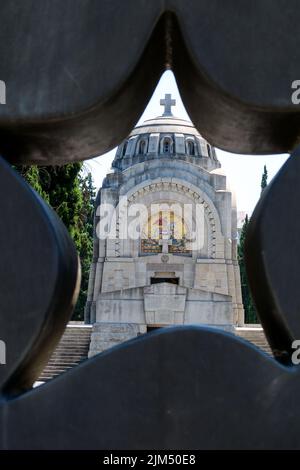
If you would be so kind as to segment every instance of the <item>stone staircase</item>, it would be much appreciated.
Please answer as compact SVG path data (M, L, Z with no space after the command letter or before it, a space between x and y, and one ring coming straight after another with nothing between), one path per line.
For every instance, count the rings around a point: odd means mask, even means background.
M89 349L92 327L88 325L81 324L76 322L70 322L65 331L42 374L39 379L40 382L44 382L49 380L76 365L88 357L88 353Z
M249 327L239 327L241 328L236 328L235 333L240 337L252 343L272 356L272 352L270 347L265 336L264 332L262 328L254 327L253 328Z
M38 382L44 382L49 380L76 365L88 357L89 348L91 339L92 327L79 322L70 322L65 331L56 349L53 353ZM268 353L272 354L271 350L268 344L262 328L255 327L251 328L247 327L242 327L235 330L237 335L245 340L251 342Z

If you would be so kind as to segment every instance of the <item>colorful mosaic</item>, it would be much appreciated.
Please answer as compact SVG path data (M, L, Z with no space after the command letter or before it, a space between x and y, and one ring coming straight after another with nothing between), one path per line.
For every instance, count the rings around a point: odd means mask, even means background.
M163 246L166 242L168 246L168 252L173 253L185 253L191 251L186 248L187 241L186 236L186 228L182 217L178 217L173 211L160 211L159 213L150 217L142 234L141 247L143 253L161 253L163 250Z

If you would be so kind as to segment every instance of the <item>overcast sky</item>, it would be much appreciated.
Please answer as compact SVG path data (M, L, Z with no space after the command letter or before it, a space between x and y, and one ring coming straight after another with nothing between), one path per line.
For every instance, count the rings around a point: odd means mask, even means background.
M261 156L254 156L233 154L217 149L217 155L228 178L230 186L235 190L237 202L237 207L238 211L244 211L251 215L260 194L260 182L264 164L266 164L269 176L269 181L276 173L288 157L288 154ZM163 110L159 103L161 98L167 93L172 93L172 98L176 98L176 106L172 107L172 111L175 116L186 119L190 119L181 100L174 76L171 71L167 71L162 76L139 122L161 115ZM103 178L110 170L112 161L114 157L116 148L106 154L86 162L87 166L91 170L95 185L97 189L101 186Z

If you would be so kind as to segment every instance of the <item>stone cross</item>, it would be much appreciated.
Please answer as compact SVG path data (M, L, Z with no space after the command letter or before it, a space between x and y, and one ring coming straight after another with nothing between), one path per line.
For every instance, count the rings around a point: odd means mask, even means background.
M160 100L160 105L164 106L165 107L164 111L163 116L171 116L173 115L171 109L171 107L176 105L176 100L171 98L171 94L165 94L165 98Z
M170 239L163 238L159 240L159 245L163 246L162 247L162 253L166 253L170 252L168 250L168 246L172 245L172 240Z

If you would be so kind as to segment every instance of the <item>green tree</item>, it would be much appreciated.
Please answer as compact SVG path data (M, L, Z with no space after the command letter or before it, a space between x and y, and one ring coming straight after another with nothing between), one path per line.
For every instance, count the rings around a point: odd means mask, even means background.
M48 194L43 190L40 179L40 168L35 165L27 166L22 165L24 166L19 165L21 166L16 166L14 167L23 177L39 195L41 195L45 201L49 202Z
M267 183L268 179L268 173L266 165L264 165L263 174L262 173L261 184L261 194L262 194L264 190L267 186L268 182Z
M257 323L259 322L257 314L250 290L247 276L245 263L244 252L245 241L247 230L249 223L248 215L246 215L244 223L241 231L239 243L238 248L238 258L240 269L241 282L242 296L245 313L245 323ZM264 165L261 181L261 196L268 184L268 173L266 165Z
M90 173L86 176L83 176L83 163L74 163L61 166L50 166L46 167L28 166L15 167L26 180L44 199L56 212L65 225L74 241L81 261L82 271L82 278L81 287L77 304L73 315L73 319L82 320L86 300L89 272L93 248L93 209L95 197L95 189L93 185L92 177Z
M244 254L245 244L245 240L248 227L249 223L248 215L246 215L243 226L241 231L239 243L238 248L238 259L240 270L241 284L242 296L245 314L245 323L259 323L256 311L251 294L249 286L248 281L246 270Z
M82 275L81 288L75 310L74 314L74 318L82 320L87 297L89 275L93 252L93 222L95 198L96 195L91 173L84 177L81 172L80 179L80 185L83 201L80 217L81 234L80 253Z
M80 185L80 172L82 167L82 163L74 163L61 166L54 166L44 167L40 169L40 182L43 190L47 193L49 203L61 219L67 228L74 241L78 251L80 254L81 242L81 232L80 215L82 210L83 200Z

